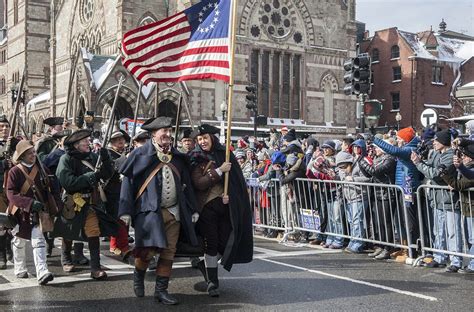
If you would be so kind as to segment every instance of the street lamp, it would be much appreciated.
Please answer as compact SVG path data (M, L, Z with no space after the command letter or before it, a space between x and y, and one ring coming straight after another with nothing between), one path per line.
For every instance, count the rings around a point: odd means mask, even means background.
M400 121L402 120L402 116L399 111L396 115L395 118L397 122L397 131L400 130Z
M220 105L220 109L222 114L221 124L220 135L220 143L223 144L225 143L225 120L227 108L227 105L225 100L224 99Z

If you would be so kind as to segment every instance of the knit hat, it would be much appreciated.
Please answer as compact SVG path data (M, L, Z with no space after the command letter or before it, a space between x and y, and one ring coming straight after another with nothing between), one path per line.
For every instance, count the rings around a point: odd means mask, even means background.
M352 155L346 152L340 151L336 156L336 166L347 163L351 163L352 164L354 159Z
M277 164L284 165L286 161L286 155L284 154L280 151L275 151L271 157L271 163L273 164Z
M434 140L438 141L440 143L445 146L450 146L451 144L451 134L449 129L447 129L440 131L436 132L435 137L434 135Z
M318 147L319 145L319 144L318 140L313 137L309 137L307 140L307 146L310 147L308 146Z
M326 140L321 146L321 148L329 148L333 150L334 151L336 151L336 145L334 141L330 140Z
M425 128L422 134L421 139L424 141L428 141L434 138L435 134L435 131L430 127L426 128Z
M413 140L413 139L415 136L415 132L413 128L409 127L401 129L397 132L397 136L407 143L408 143Z
M235 155L236 159L245 158L245 153L244 151L239 149L240 150L236 150L235 153Z

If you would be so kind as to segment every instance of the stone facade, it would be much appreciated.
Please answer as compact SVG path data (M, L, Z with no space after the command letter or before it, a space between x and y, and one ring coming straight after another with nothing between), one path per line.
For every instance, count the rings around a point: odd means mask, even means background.
M245 86L250 82L257 83L259 90L259 110L270 117L268 126L277 126L285 124L313 132L335 132L343 135L355 127L355 100L343 94L343 60L355 55L356 32L355 13L355 0L320 0L316 1L290 0L239 0L238 5L235 69L234 121L244 127L252 128L251 114L245 107ZM85 111L94 111L98 123L107 117L112 103L115 87L121 74L125 80L120 96L122 107L120 117L129 117L134 110L138 91L138 84L121 65L119 56L119 46L123 33L138 26L161 19L198 1L185 0L167 1L146 0L134 1L108 0L66 0L42 1L8 0L18 2L20 21L8 30L8 85L12 84L10 73L22 70L26 60L27 68L29 97L50 90L49 100L38 101L28 107L29 125L40 125L42 119L52 115L65 115L74 122L79 122ZM209 81L191 81L187 83L191 93L189 104L192 119L197 122L202 121L218 122L222 113L220 108L227 96L225 83ZM158 111L175 112L161 107L162 103L177 103L182 90L178 84L168 84L160 83L158 87ZM155 87L142 91L141 100L147 108L139 112L144 117L154 112L156 92ZM8 101L3 100L0 94L1 105L7 106ZM51 77L45 80L46 67Z

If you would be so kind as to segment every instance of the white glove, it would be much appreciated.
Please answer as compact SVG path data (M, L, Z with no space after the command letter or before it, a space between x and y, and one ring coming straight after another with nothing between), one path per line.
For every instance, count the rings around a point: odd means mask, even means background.
M121 220L126 224L124 225L129 226L131 222L131 216L126 214L127 215L123 215L120 217L120 221Z
M195 212L194 214L193 212L192 219L192 223L196 223L199 219L199 213Z

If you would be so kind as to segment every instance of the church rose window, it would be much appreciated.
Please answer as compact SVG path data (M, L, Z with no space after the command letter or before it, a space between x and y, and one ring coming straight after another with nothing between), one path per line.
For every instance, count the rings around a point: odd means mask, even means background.
M85 26L87 26L92 20L94 14L95 4L95 0L81 0L80 5L80 17L81 23Z
M261 0L261 3L259 13L260 17L261 27L269 36L275 39L282 39L286 37L292 33L294 25L293 21L296 17L294 11L291 11L289 7L291 3L289 0Z

